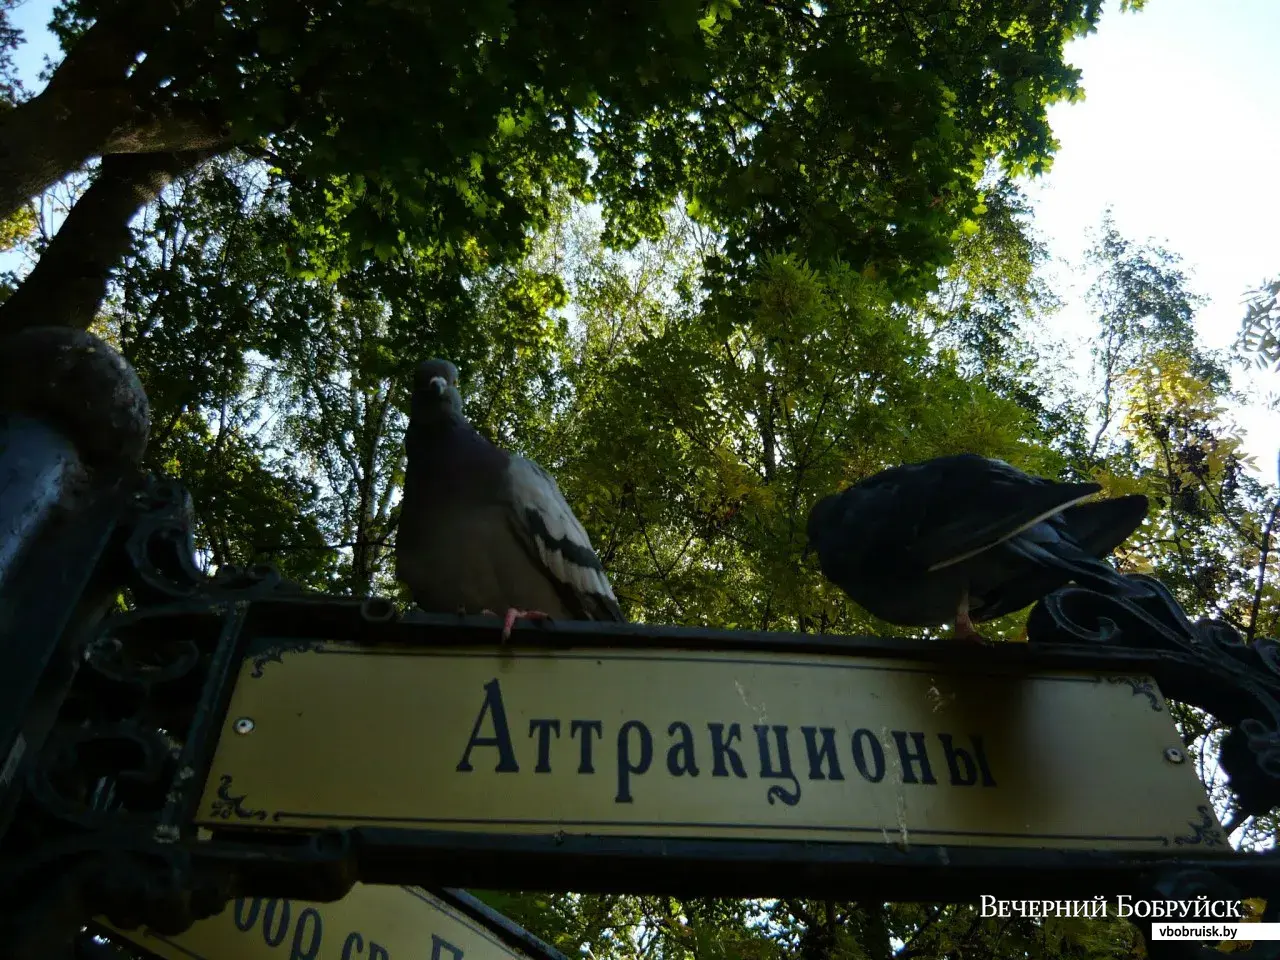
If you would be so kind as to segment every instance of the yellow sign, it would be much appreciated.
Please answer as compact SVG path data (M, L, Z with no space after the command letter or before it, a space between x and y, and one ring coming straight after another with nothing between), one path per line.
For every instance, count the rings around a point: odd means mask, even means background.
M561 834L740 840L779 840L1184 852L1229 849L1154 682L1146 678L955 667L818 654L623 650L540 650L374 647L318 642L245 660L197 816L203 825L299 829L368 825L517 834Z
M102 927L167 960L279 960L285 956L297 960L484 960L528 960L530 955L507 945L491 930L455 907L416 887L355 885L347 897L334 903L312 903L282 899L238 899L217 916L198 922L183 934L171 938L149 930L121 931L100 920Z

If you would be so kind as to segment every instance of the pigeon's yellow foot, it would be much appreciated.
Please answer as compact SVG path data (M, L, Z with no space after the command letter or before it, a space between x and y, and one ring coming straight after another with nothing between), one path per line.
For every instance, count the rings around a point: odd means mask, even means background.
M509 642L512 630L517 619L536 620L552 620L551 616L545 612L533 610L523 610L512 607L507 610L504 620L502 635L503 644Z

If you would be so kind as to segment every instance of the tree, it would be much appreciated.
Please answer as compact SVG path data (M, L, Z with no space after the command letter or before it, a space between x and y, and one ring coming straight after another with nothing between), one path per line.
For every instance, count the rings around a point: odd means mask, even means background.
M1121 265L1104 284L1111 421L1095 443L1083 397L1049 395L1044 371L1061 359L1027 330L1053 300L1034 278L1040 253L1013 185L967 155L958 187L922 220L908 221L919 179L899 153L839 144L832 124L878 105L832 104L816 48L858 42L891 67L888 97L911 62L891 34L916 23L919 48L938 55L947 24L896 4L842 8L859 30L798 7L762 6L710 25L700 42L715 53L738 30L738 66L755 56L779 87L752 107L753 74L723 81L696 137L662 140L686 121L653 115L632 130L599 102L574 118L596 151L600 210L567 207L583 183L571 176L521 181L541 203L534 227L500 257L475 210L449 222L465 226L431 247L426 226L408 224L400 253L380 260L359 218L392 178L346 176L331 158L325 196L288 164L313 163L314 145L271 134L263 168L226 158L177 179L134 230L103 318L145 377L162 431L151 462L196 484L201 545L214 564L276 558L293 577L345 594L387 589L385 546L394 525L405 386L412 363L431 353L455 358L463 369L468 414L483 432L549 466L589 530L633 620L890 634L801 562L805 511L815 498L886 464L964 450L1002 456L1033 472L1098 474L1113 489L1171 490L1160 456L1160 429L1189 471L1205 448L1195 508L1214 510L1232 463L1217 419L1214 359L1184 335L1193 310L1166 264L1115 236L1105 255ZM605 957L903 957L1133 956L1136 931L1120 922L985 920L965 906L493 894L493 904L563 949ZM960 141L988 149L995 141L952 130L919 169L935 172ZM1218 521L1184 525L1186 542L1206 555L1230 526ZM1169 546L1150 536L1128 562L1172 563ZM855 127L874 144L893 102ZM1020 615L993 625L993 634L1016 637ZM1237 584L1216 595L1240 616ZM913 100L901 108L913 124L930 112ZM1162 375L1145 381L1143 364L1155 359ZM649 168L625 167L643 147ZM684 190L673 210L654 200ZM746 29L759 20L787 34Z
M1096 412L1097 428L1080 469L1152 495L1157 509L1145 528L1140 551L1190 608L1225 618L1250 638L1274 628L1261 597L1266 576L1256 579L1248 568L1268 563L1270 536L1255 519L1270 510L1265 489L1247 475L1238 433L1224 418L1223 402L1232 398L1230 373L1225 356L1202 348L1193 321L1203 299L1194 293L1176 255L1156 245L1138 245L1122 237L1108 215L1089 259L1100 272L1091 294L1100 316L1100 332L1093 352L1101 390Z
M1253 354L1259 366L1269 366L1280 370L1280 279L1271 279L1261 284L1257 290L1251 291L1237 346L1243 353Z
M0 0L0 115L12 109L19 101L27 96L25 89L17 74L13 57L16 49L25 41L20 31L12 26L9 14L17 4L17 0ZM25 203L0 217L0 253L11 249L20 241L30 237L35 231L36 224L34 211Z
M1006 456L1026 466L1055 472L1060 460L1037 451L1028 441L1039 436L1035 412L963 371L955 353L930 339L930 314L895 301L884 282L844 265L820 272L790 257L773 257L759 267L751 283L734 296L697 297L697 277L716 247L677 219L664 246L641 244L625 272L591 244L580 244L588 259L569 286L579 326L577 366L569 371L571 397L553 429L561 455L554 463L567 496L582 509L631 618L757 629L887 631L849 603L809 565L801 567L806 513L816 498L889 463L967 449Z
M614 240L630 241L657 228L662 212L682 189L700 216L728 234L722 274L729 282L764 253L786 248L819 264L841 256L903 284L932 282L933 264L948 258L949 237L970 217L984 163L997 155L1010 171L1043 169L1054 146L1044 115L1046 102L1077 95L1078 73L1061 61L1065 41L1092 28L1100 12L1096 0L1056 0L1031 6L1011 0L918 0L909 6L877 0L839 0L820 9L782 2L739 5L729 0L630 5L552 2L452 6L288 0L67 0L54 19L67 54L43 92L0 117L0 216L100 155L97 174L24 284L0 310L0 330L50 322L86 327L129 240L126 224L139 207L205 158L234 148L268 160L274 180L287 185L293 217L292 259L297 269L331 275L406 251L446 263L479 257L492 264L520 254L528 231L550 215L552 183L599 193Z
M148 395L153 423L144 468L181 479L198 503L196 541L203 557L213 566L277 561L285 575L315 586L325 585L333 558L316 518L319 485L288 457L276 456L265 425L274 415L275 395L255 345L277 355L284 350L284 336L299 329L301 317L309 316L319 300L305 284L286 275L282 254L268 239L278 208L250 174L232 163L222 163L170 190L131 232L131 248L95 328L136 367ZM284 541L287 552L274 550Z
M1226 415L1225 403L1235 397L1225 355L1204 349L1195 332L1194 318L1200 302L1177 256L1159 245L1134 243L1122 236L1108 215L1089 257L1098 277L1092 291L1100 322L1094 353L1100 387L1089 443L1078 437L1066 446L1076 472L1100 481L1110 493L1141 492L1153 503L1146 523L1121 551L1122 563L1129 569L1152 573L1171 588L1192 619L1209 616L1229 623L1248 641L1280 633L1280 565L1276 560L1280 491L1249 473L1240 433ZM1243 827L1240 843L1270 843L1275 831L1274 817L1244 818L1226 809L1226 788L1215 758L1223 731L1215 718L1177 703L1171 708L1202 777L1231 833Z
M433 280L402 262L394 272L379 265L335 279L290 275L278 238L290 211L261 169L223 159L173 185L133 228L131 246L96 328L137 367L151 401L153 428L145 467L185 479L199 503L197 541L210 564L277 562L292 579L333 592L362 594L395 588L386 561L397 515L408 382L415 361L433 353L454 357L472 372L471 403L477 422L502 434L525 433L526 418L539 416L528 389L537 369L549 368L563 325L548 312L564 298L559 279L534 262L489 270L472 280L470 294L479 309L465 321L429 296ZM393 302L383 295L390 288L402 295Z

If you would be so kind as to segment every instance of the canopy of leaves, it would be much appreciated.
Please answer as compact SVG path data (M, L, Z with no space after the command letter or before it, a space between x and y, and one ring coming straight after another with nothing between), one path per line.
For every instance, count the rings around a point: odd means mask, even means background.
M1280 279L1274 279L1264 283L1250 294L1239 340L1239 346L1246 352L1254 355L1259 365L1280 369Z
M840 259L872 270L896 288L930 287L955 235L973 230L980 174L994 157L1012 172L1043 170L1053 149L1045 105L1078 94L1078 73L1061 59L1065 41L1092 28L1100 13L1098 0L1054 0L1030 5L1014 0L839 0L823 5L684 0L634 4L575 2L435 4L408 2L222 0L67 0L54 20L68 54L44 92L0 121L0 216L99 154L104 169L50 263L77 260L85 288L58 309L59 287L44 281L42 317L23 296L0 308L0 329L49 320L86 326L92 318L94 282L114 266L121 220L183 168L236 146L270 162L270 175L290 196L290 266L326 280L392 257L435 262L457 292L463 276L521 253L529 232L552 217L554 185L602 200L610 240L628 243L659 230L663 211L681 194L696 217L721 231L726 242L707 269L722 283L741 282L757 259L784 250L821 267Z

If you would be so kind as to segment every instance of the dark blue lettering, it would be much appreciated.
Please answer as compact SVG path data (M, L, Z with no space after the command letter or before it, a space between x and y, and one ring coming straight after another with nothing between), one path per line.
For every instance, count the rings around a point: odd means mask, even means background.
M868 781L874 783L880 782L885 774L885 757L880 743L870 729L860 728L852 734L852 752L855 766L859 773ZM872 764L869 770L863 744L864 740L870 752Z
M996 783L989 767L988 761L985 755L985 750L982 736L974 734L971 738L973 749L973 753L977 761L982 778L982 786L987 787L995 787Z
M696 776L700 773L695 761L694 750L694 735L688 723L677 721L670 724L668 731L669 736L675 737L678 732L681 740L672 744L667 753L667 764L670 774L675 776L685 775Z
M370 960L389 960L389 952L382 946L375 942L371 941L369 947L369 956Z
M639 721L632 720L623 724L619 731L617 739L618 773L618 789L615 801L621 803L634 802L630 790L630 776L644 774L651 765L653 750L652 736L645 725ZM640 733L640 753L637 764L631 763L629 735L633 729Z
M737 777L746 779L747 774L740 756L731 745L733 741L741 739L741 731L739 723L729 725L727 737L725 733L725 725L721 723L707 723L711 734L713 755L712 777L727 777L726 758Z
M473 768L469 761L471 750L477 746L492 746L498 748L499 760L494 772L518 772L518 767L515 757L499 683L496 678L484 684L485 698L462 758L456 769L460 772L471 772ZM480 737L479 732L486 714L492 714L494 729L494 737Z
M246 902L245 898L236 898L233 916L236 927L243 932L249 932L257 921L261 906L261 898L254 897L247 904L248 908L245 912Z
M971 786L977 783L978 771L976 762L968 750L954 746L952 735L941 732L938 736L944 750L944 755L948 768L951 784L957 786Z
M320 916L314 908L307 907L303 910L299 916L294 932L290 960L316 960L322 940L322 921ZM309 921L311 920L310 937L307 948L303 949L302 944Z
M349 933L344 943L340 960L353 960L356 955L363 953L364 944L362 936L358 932L354 932Z
M448 951L452 956L453 960L462 960L463 954L463 950L450 942L444 940L436 934L432 934L432 943L431 960L441 960L443 951Z
M283 941L288 931L290 920L290 901L286 899L273 899L267 901L265 907L262 926L263 938L266 945L273 948L279 946ZM278 928L273 932L272 928L278 904L281 905Z
M767 792L768 802L772 805L778 799L788 806L795 806L800 799L801 789L798 779L792 772L787 737L788 728L784 725L773 725L772 728L778 751L779 769L775 772L768 739L770 727L766 725L754 725L760 758L760 775L762 779L789 779L795 789L790 793L780 785L772 785Z
M596 720L573 720L570 726L571 738L576 737L582 732L579 774L593 774L594 770L592 758L592 749L591 734L594 733L597 738L602 738L602 721Z
M835 729L828 727L819 729L811 726L806 726L801 728L805 741L809 765L809 779L814 780L829 779L823 770L824 761L830 771L829 780L844 780L839 764L835 738ZM821 747L817 742L817 733L822 735Z
M932 772L927 752L924 732L892 731L901 761L903 783L922 783L926 785L936 785L936 780ZM908 747L907 736L911 737L912 745ZM920 774L915 771L918 765Z
M550 744L552 731L558 739L560 735L560 721L556 719L530 719L529 736L533 737L536 733L538 738L537 745L537 763L535 767L535 773L551 773L550 760Z

